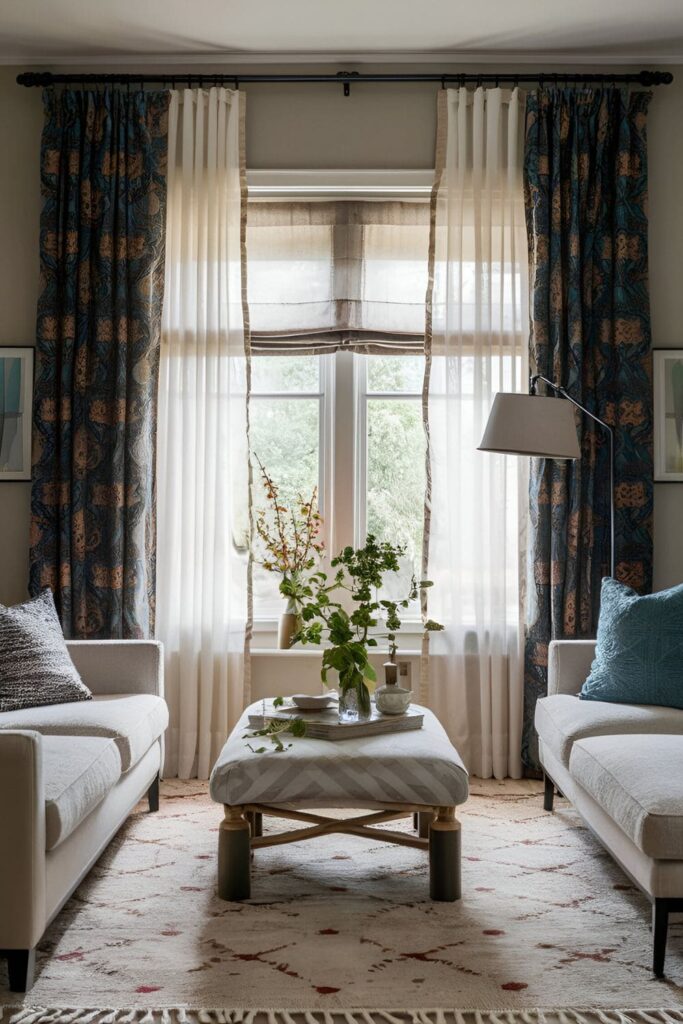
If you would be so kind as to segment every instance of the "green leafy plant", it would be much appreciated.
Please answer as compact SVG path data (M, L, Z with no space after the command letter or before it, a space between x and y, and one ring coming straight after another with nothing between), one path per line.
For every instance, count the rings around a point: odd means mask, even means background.
M306 733L306 724L301 718L295 718L291 720L276 721L272 720L266 723L263 728L244 734L244 739L267 739L272 744L270 748L263 745L256 747L249 743L246 744L252 752L257 754L266 753L269 749L277 753L282 752L293 745L290 743L283 743L282 736L287 735L294 737L303 737ZM274 709L284 706L284 698L278 695L273 701Z
M336 671L341 694L355 691L360 712L367 714L370 710L370 698L376 684L376 673L369 661L369 649L378 646L378 639L386 639L395 648L396 633L401 628L400 610L406 609L422 590L431 586L431 581L412 578L408 593L398 601L380 597L385 574L400 571L400 560L405 550L403 546L379 541L369 533L365 544L359 548L347 547L331 561L331 568L336 571L331 579L322 569L311 573L306 586L301 612L303 625L293 639L294 643L319 645L327 641L322 657L321 680L328 685L330 671ZM426 631L441 630L442 626L431 619L423 623ZM346 595L346 605L353 603L352 611L339 599ZM379 629L380 618L384 620L384 631Z
M290 721L281 722L271 721L261 729L245 734L246 740L261 738L269 740L271 744L270 748L263 746L255 747L248 743L246 744L253 753L265 753L269 749L277 753L282 752L292 746L291 742L284 744L282 740L283 735L290 735L294 737L303 737L306 733L306 725L303 720L295 718Z

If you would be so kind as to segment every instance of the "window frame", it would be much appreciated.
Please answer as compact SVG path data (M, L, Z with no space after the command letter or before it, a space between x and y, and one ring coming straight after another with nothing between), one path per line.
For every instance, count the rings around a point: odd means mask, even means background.
M365 364L352 351L338 350L320 358L319 394L298 392L274 393L269 397L318 397L320 402L319 429L319 491L320 509L324 519L323 537L327 551L337 551L347 545L356 545L364 534L367 511L367 404ZM249 199L299 198L303 199L430 199L433 183L433 170L359 169L332 169L328 170L252 170L247 172ZM276 619L270 614L259 616L254 608L253 631L262 635L275 631ZM416 609L414 615L405 616L401 636L421 634L420 619ZM403 398L416 396L404 393L382 394L373 392L371 397ZM269 396L252 393L249 401Z
M317 391L288 391L251 392L250 402L281 399L294 400L317 400L319 411L318 472L319 506L324 523L323 538L327 553L337 551L348 545L356 546L364 540L367 525L368 403L374 400L422 400L422 391L368 391L368 358L381 358L381 355L369 356L342 349L319 357L319 386ZM274 608L269 605L261 614L254 608L254 630L259 633L271 631L275 625ZM403 619L405 626L401 633L414 633L416 624L420 622L419 608L416 604ZM254 354L253 359L264 358Z

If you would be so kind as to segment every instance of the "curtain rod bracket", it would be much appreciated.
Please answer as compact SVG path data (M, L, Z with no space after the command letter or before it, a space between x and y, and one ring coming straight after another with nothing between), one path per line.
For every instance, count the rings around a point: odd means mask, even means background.
M350 97L350 83L349 79L360 77L360 73L356 71L347 72L345 71L338 72L336 77L343 81L343 93L344 97Z

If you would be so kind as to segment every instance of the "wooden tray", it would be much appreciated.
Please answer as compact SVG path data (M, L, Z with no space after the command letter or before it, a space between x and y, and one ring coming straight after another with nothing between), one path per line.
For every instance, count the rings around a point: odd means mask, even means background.
M385 715L379 712L373 703L371 718L356 722L339 722L337 707L324 710L306 711L291 705L273 708L273 698L264 701L265 713L249 715L249 726L254 729L264 728L271 721L283 721L299 718L306 723L306 734L307 738L336 741L390 733L403 732L422 729L424 714L411 706L403 715Z

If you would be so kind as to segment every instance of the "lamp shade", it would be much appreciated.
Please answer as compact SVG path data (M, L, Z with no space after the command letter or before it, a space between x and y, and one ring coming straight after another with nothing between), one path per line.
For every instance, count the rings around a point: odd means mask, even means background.
M479 450L499 453L557 459L578 459L581 455L572 403L562 398L542 397L527 394L498 392L495 396Z

